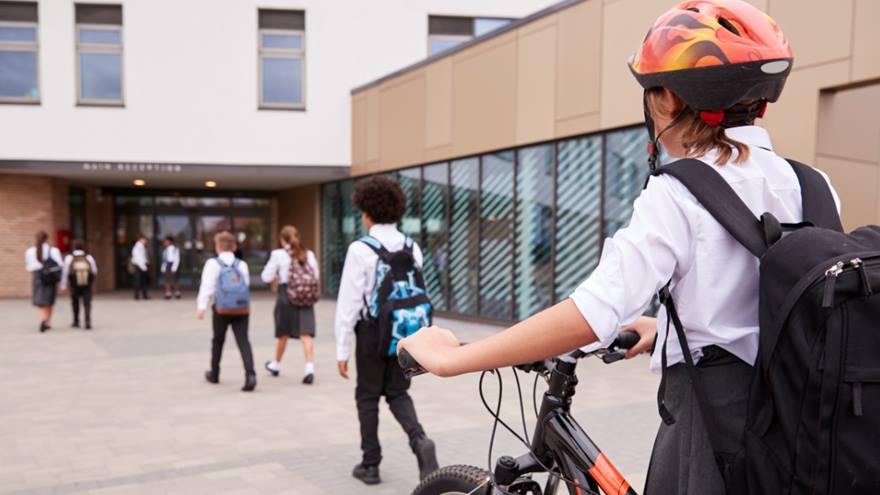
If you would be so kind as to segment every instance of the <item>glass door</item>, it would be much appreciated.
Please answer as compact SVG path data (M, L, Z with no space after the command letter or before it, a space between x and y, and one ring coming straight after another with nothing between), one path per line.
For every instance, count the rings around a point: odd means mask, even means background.
M223 230L231 230L231 220L229 216L223 215L197 215L194 216L195 233L192 250L190 250L193 262L193 274L196 288L200 282L202 268L207 260L215 256L213 237L216 233Z
M156 262L157 269L160 271L160 275L156 281L156 285L161 285L161 265L163 261L164 241L167 236L171 236L180 252L180 263L177 274L177 279L182 288L193 288L198 286L194 277L193 262L193 223L190 215L184 214L158 214L156 218L155 254L153 258Z
M234 230L237 240L239 251L239 255L248 265L250 275L250 283L251 287L267 286L259 276L270 254L270 243L269 226L266 218L261 216L235 216L234 221Z

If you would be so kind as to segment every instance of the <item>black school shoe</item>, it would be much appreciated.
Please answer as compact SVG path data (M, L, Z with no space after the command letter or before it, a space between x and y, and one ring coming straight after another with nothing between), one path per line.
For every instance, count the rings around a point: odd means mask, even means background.
M314 380L314 374L312 373L307 373L303 378L302 383L308 385L309 385L313 384Z
M269 366L271 362L272 361L266 361L264 365L265 369L268 371L275 377L279 376L280 371L278 370L274 370Z
M41 322L39 328L39 330L42 334L43 333L51 328L46 322Z
M215 384L219 383L219 374L218 372L210 371L210 370L205 372L205 379L210 383Z
M420 480L424 480L429 475L440 468L436 459L435 444L431 439L424 436L420 436L409 443L416 457L420 474Z
M246 380L244 385L241 390L247 392L253 391L257 384L256 377L254 373L247 373L246 376Z
M85 330L91 330L92 328L91 324L90 322L86 322L85 325Z
M357 479L368 485L375 485L381 483L378 466L364 466L361 464L357 464L352 471L352 476Z

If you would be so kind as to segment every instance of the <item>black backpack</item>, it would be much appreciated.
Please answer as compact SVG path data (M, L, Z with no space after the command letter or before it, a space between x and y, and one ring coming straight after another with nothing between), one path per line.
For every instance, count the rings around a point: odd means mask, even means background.
M750 391L742 453L726 465L719 459L729 495L824 494L880 494L880 469L874 463L880 459L880 300L873 292L880 289L880 227L868 226L844 234L832 195L824 177L811 167L789 160L801 185L804 223L785 226L767 212L757 219L720 174L704 162L688 159L659 168L654 175L667 174L680 180L726 230L760 260L759 297L760 344ZM667 309L681 345L712 445L720 445L713 433L715 419L707 416L706 397L693 364L683 329L666 290Z
M377 240L369 235L359 239L378 255L375 276L375 283L369 298L365 303L363 318L377 334L375 341L380 356L396 356L398 341L431 324L433 309L431 302L427 295L421 269L416 264L413 252L413 239L406 237L403 249L391 253Z
M62 268L51 256L51 248L50 251L50 255L42 261L42 266L39 271L39 277L42 284L49 286L58 284L62 277Z

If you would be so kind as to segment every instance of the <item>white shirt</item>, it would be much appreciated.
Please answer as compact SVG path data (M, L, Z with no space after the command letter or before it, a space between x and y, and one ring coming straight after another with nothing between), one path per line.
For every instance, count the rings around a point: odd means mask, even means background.
M354 330L363 308L365 299L371 293L375 280L375 272L378 256L370 247L357 240L349 246L341 276L336 308L335 331L338 361L348 361L354 342ZM393 252L403 249L406 237L397 228L396 224L376 224L369 230L369 235L379 241L388 251ZM421 266L423 262L422 252L418 244L413 243L413 255L417 266Z
M163 250L162 258L163 262L160 270L164 273L170 268L170 272L177 273L180 261L180 254L179 249L174 245L172 244L165 247Z
M25 257L26 271L33 272L40 270L43 266L42 262L38 261L36 254L36 246L31 246L25 252ZM56 247L52 247L47 243L43 243L42 248L42 259L46 259L50 257L60 266L62 266L63 262L60 251Z
M205 263L202 273L199 291L197 298L197 309L202 310L207 309L215 293L217 280L220 274L221 267L215 258L210 258ZM237 267L246 284L249 285L249 272L247 263L243 260L239 260ZM230 267L236 259L233 252L226 251L219 254L218 256L222 262Z
M137 240L134 245L131 252L131 259L132 263L143 271L147 271L149 262L144 244Z
M67 287L70 270L73 260L75 256L82 256L84 255L91 268L91 273L97 275L97 265L92 255L88 254L81 250L74 250L72 253L65 256L63 266L62 277L60 283L60 288L64 289Z
M269 259L261 273L261 277L262 281L268 284L273 282L277 277L280 284L285 284L288 282L290 265L291 259L286 248L280 248L272 251ZM306 258L306 262L312 269L317 280L320 273L315 253L308 249Z
M710 345L717 345L753 365L758 348L758 260L729 234L676 178L665 175L651 178L647 187L636 200L630 224L605 242L600 262L592 275L575 290L571 297L604 346L616 337L621 327L632 323L644 312L659 289L671 280L671 292L684 327L695 359L702 357L701 349ZM741 164L731 163L720 166L713 164L717 154L713 151L700 159L718 171L757 217L764 212L771 212L782 223L802 222L802 205L800 187L792 167L774 153L767 131L755 125L727 129L728 136L750 146L750 158ZM651 370L660 371L662 342L666 337L666 311L661 309L658 319L658 342L651 360ZM666 351L669 365L682 361L682 354L673 328ZM839 198L832 190L839 211Z

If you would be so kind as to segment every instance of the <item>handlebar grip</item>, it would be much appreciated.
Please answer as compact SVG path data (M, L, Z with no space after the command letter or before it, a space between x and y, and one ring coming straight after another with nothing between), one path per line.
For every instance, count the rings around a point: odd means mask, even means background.
M638 343L640 339L640 335L634 331L629 330L619 334L613 345L621 349L629 349L633 347Z
M422 367L406 349L401 349L398 355L398 363L403 369L406 376L411 377L423 374L425 371Z

